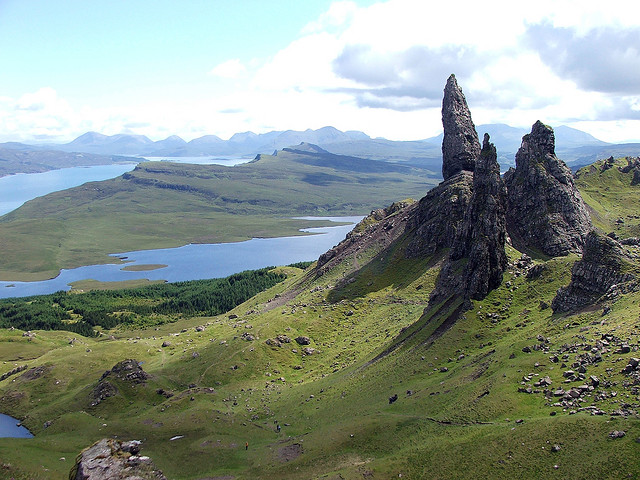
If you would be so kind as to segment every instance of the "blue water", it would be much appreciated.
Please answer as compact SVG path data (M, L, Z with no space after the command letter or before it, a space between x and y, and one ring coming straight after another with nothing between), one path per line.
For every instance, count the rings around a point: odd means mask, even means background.
M0 414L0 437L25 438L29 438L34 437L25 426L16 426L20 422L14 418L4 414Z
M26 174L22 173L0 177L0 215L3 215L19 207L27 201L53 192L78 186L90 181L99 181L114 178L134 169L136 163L120 164L65 168L40 173Z
M118 258L126 257L126 264L94 265L64 270L54 279L35 282L16 282L0 281L0 298L35 295L53 293L60 290L69 290L71 282L88 279L106 282L138 279L165 280L171 282L224 277L244 270L316 260L320 255L339 243L362 217L322 217L335 222L352 222L347 225L304 229L303 231L316 234L311 235L249 240L243 242L215 244L192 244L176 248L137 251L114 254ZM125 266L163 263L166 267L148 271L123 271ZM311 219L319 217L305 217Z
M22 173L0 177L0 216L10 212L30 200L53 192L68 189L92 181L101 181L117 177L133 169L137 164L132 162L125 164L118 164L64 168L45 172L28 174ZM209 164L215 164L227 166L232 166L252 161L248 158L226 157L140 157L140 160L167 161L176 163Z

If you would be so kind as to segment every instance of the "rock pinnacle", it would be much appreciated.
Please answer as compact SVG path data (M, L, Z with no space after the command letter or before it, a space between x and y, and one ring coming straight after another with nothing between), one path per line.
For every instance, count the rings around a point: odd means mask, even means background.
M442 108L442 119L444 134L442 146L443 162L442 170L444 181L463 170L472 172L475 167L475 163L480 154L481 149L477 133L464 95L457 82L453 73L448 79L445 87Z

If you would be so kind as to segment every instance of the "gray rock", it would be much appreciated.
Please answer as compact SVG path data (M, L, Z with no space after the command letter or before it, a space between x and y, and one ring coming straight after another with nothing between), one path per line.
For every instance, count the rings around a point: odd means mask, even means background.
M448 258L443 266L431 299L432 303L440 301L454 293L462 295L467 300L472 299L481 300L492 290L501 284L503 275L508 263L505 251L506 237L505 201L506 193L501 177L495 146L489 142L489 135L485 133L481 152L477 161L473 177L473 191L462 226L459 230Z
M102 439L80 453L69 475L70 480L109 480L114 479L167 480L161 471L156 469L149 457L137 455L140 449L140 441L123 442L112 439Z
M636 276L626 272L631 260L626 254L620 244L610 237L592 231L587 235L582 259L573 265L570 285L559 289L551 305L554 312L564 312L576 310L582 307L596 302L613 288L633 290L638 288Z
M406 257L413 258L432 255L442 248L448 248L452 247L458 231L461 227L472 195L473 175L469 172L464 171L446 180L428 192L418 203L411 213L407 221L406 231L410 239L406 249Z
M442 172L445 181L464 170L470 172L474 171L476 160L480 153L480 145L473 121L464 95L457 82L453 73L448 79L444 91L444 96L442 106L442 121L444 129L444 134L442 146L443 161Z
M516 248L533 248L551 256L561 256L573 252L581 252L585 236L593 227L588 213L580 195L574 184L570 169L555 154L555 137L551 128L538 121L533 125L531 133L524 136L519 150L516 155L516 169L510 168L504 177L508 192L507 219L507 226L511 240Z
M309 345L311 342L310 338L305 336L299 336L294 340L300 345Z

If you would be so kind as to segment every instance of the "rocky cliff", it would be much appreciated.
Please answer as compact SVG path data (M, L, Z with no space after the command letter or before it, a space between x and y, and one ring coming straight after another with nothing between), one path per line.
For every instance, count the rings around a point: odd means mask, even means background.
M442 145L443 159L442 169L444 180L421 199L414 215L409 218L407 228L415 233L406 251L409 258L433 254L440 249L452 247L471 200L473 180L473 172L476 167L476 161L480 154L480 146L474 124L464 95L456 80L455 76L451 74L445 86L442 107L442 121L444 132Z
M587 235L582 259L575 263L572 269L572 275L570 285L559 290L551 305L554 312L563 312L576 310L587 305L595 303L603 297L613 299L617 294L636 290L638 286L638 278L631 259L627 254L621 244L611 238L592 231Z
M586 235L593 227L588 213L580 195L574 184L570 170L555 154L555 137L551 128L538 121L533 125L531 133L523 137L522 144L516 155L516 169L511 168L503 177L507 188L507 228L513 244L516 248L537 250L549 256L561 256L573 252L581 253Z

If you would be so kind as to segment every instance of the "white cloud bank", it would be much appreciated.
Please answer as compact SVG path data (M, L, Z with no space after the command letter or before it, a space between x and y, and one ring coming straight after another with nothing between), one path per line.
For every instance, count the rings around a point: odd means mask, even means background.
M422 0L388 0L364 8L351 1L334 2L324 14L308 24L288 46L264 59L232 58L202 73L209 86L171 101L160 99L152 105L122 105L107 109L73 109L51 89L45 88L17 99L0 98L0 139L23 134L54 138L77 135L91 129L110 134L128 130L158 139L176 133L188 140L207 133L227 137L236 132L315 128L331 125L344 130L353 129L393 139L421 139L440 132L440 105L445 81L450 73L455 73L466 96L476 123L503 123L525 127L539 119L551 125L570 124L608 141L640 140L640 18L632 14L630 1L574 1L538 0L534 8L528 3L508 1L426 2Z

